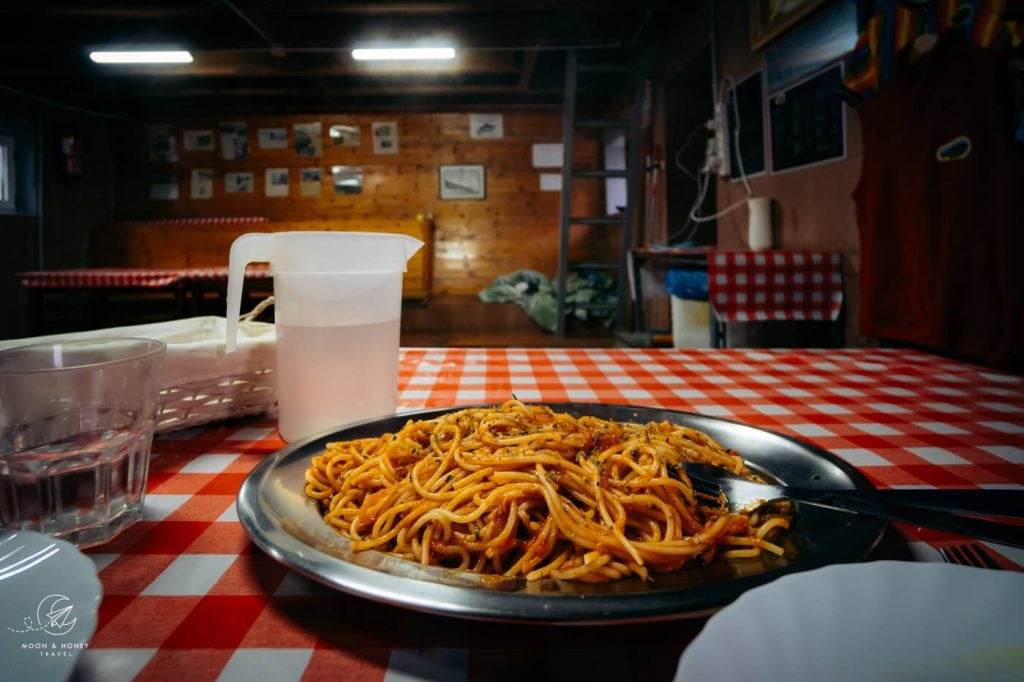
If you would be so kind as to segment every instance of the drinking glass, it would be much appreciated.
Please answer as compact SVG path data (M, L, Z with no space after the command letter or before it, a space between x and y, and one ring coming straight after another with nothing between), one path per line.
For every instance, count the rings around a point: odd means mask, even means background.
M107 338L91 340L41 343L0 351L0 527L38 531L86 547L104 543L141 518L160 387L160 374L166 349L162 341L138 338Z

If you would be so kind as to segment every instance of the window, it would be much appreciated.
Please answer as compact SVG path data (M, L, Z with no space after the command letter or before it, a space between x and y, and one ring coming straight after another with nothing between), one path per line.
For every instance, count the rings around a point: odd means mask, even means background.
M0 211L15 211L15 170L14 165L15 159L14 152L15 144L13 138L0 135Z

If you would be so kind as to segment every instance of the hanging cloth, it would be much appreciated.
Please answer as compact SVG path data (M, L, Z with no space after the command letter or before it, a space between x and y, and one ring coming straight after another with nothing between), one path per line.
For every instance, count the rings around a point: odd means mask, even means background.
M909 66L898 64L891 79L858 109L864 148L862 174L854 193L861 245L861 332L867 335L923 346L944 354L1019 372L1024 371L1024 156L1024 144L1013 140L1017 124L1014 100L1015 81L1008 53L979 47L945 34L935 48Z

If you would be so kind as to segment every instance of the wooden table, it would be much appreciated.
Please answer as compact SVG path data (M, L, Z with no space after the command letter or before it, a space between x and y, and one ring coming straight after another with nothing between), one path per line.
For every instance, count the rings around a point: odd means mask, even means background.
M664 249L642 248L631 251L637 328L644 331L643 296L640 272L645 263L656 264L660 267L704 270L708 271L708 296L713 322L713 346L726 347L726 322L807 321L837 322L842 311L843 301L842 258L840 253L816 251L738 251L697 248ZM835 325L833 347L843 346L841 325Z
M155 441L144 519L107 545L89 550L105 589L97 632L79 662L80 679L296 680L501 679L671 679L682 650L701 629L706 617L660 623L591 627L526 626L467 621L406 611L327 589L290 571L253 545L239 523L235 508L237 490L251 468L283 446L272 415L166 433ZM1024 379L917 352L867 349L825 350L457 349L403 349L400 368L401 409L504 401L513 393L525 401L580 401L658 406L743 421L824 447L856 468L879 487L1024 487ZM961 539L909 526L894 527L871 557L939 562L937 549ZM1002 568L1022 571L1024 550L989 546Z

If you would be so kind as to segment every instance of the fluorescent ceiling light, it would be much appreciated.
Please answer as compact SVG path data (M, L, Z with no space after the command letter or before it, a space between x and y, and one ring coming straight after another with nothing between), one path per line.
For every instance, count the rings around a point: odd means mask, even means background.
M411 48L358 48L352 50L352 57L356 60L362 61L379 60L447 60L455 58L455 50L451 47L413 47Z
M94 62L104 64L157 64L180 63L191 63L193 58L190 52L186 51L95 51L90 53L90 59Z

